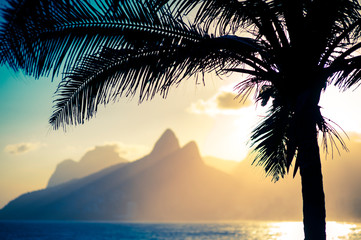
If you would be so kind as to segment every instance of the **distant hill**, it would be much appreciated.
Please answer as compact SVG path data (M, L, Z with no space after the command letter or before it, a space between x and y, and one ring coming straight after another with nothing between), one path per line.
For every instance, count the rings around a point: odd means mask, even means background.
M46 219L69 220L112 220L135 221L192 221L233 219L237 219L240 210L238 205L240 194L235 194L239 189L238 183L229 175L204 164L195 143L191 142L181 148L172 130L167 130L156 143L151 153L143 158L131 163L117 165L80 179L71 181L57 186L25 194L12 201L0 211L0 219Z
M24 194L10 202L0 211L0 219L75 220L157 221L207 221L230 220L302 220L302 201L300 181L299 175L293 180L291 173L286 179L273 184L265 175L262 167L251 166L252 159L248 158L238 164L216 158L201 158L196 143L191 142L181 147L174 133L170 130L166 130L156 143L150 153L137 161L125 163L119 163L84 177L76 179L48 188ZM349 154L343 153L340 159L329 159L323 162L324 179L326 198L327 220L348 221L360 222L361 218L361 193L359 185L361 178L361 163L359 159L361 155L361 141L351 141ZM216 166L226 171L234 169L230 175L211 166Z
M120 158L116 150L116 145L106 145L104 146L98 146L93 149L89 151L81 158L79 162L70 159L62 161L57 165L55 170L48 182L47 187L52 187L66 182L75 179L82 178L112 165L119 163L124 163L129 161L122 158Z

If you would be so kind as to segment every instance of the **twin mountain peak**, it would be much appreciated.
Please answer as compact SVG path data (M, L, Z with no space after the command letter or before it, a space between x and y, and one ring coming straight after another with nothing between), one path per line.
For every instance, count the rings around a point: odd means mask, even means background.
M150 155L155 156L159 158L165 157L170 154L175 153L179 154L183 154L194 160L201 160L198 147L196 143L192 141L187 144L182 148L180 148L180 145L178 140L175 134L172 130L168 129L162 134L162 135L156 143Z
M48 182L48 187L52 187L69 181L75 179L82 178L106 168L121 164L129 163L126 159L120 158L116 151L116 145L111 146L107 145L108 146L98 146L94 149L88 152L77 162L70 159L65 160L58 164L54 172ZM154 146L153 149L146 159L140 161L144 164L148 165L172 154L182 154L184 162L185 163L185 161L202 162L196 142L190 142L181 149L178 139L172 130L167 129L161 136ZM143 162L147 161L147 163Z
M231 176L204 164L195 141L191 142L182 147L174 133L168 128L156 143L151 153L136 161L119 163L103 169L84 177L75 177L69 181L50 186L44 189L24 194L9 202L0 212L0 219L75 220L108 220L131 221L172 221L228 219L234 216L240 199L234 196L235 192L239 190L239 186ZM58 168L53 174L63 175ZM90 161L83 158L80 162ZM216 213L214 209L223 209Z
M73 172L72 179L61 183L54 181L55 185L36 191L24 194L9 202L0 212L0 219L53 220L128 221L152 221L156 222L171 221L212 221L245 219L252 220L297 220L301 218L302 207L300 188L300 181L284 181L274 184L264 179L264 175L257 175L254 168L250 166L249 161L242 161L230 175L211 166L209 157L201 158L196 143L191 142L180 148L178 139L172 131L167 129L154 146L153 150L149 154L138 160L130 162L120 159L116 152L116 148L106 148L98 147L88 153L78 162L70 160L59 164L53 176L57 173L61 176L70 172L68 165L74 170L78 166L88 168L95 162L109 162L110 158L118 162L82 177L79 173ZM361 212L359 206L359 185L355 184L360 180L359 170L361 164L355 165L351 168L342 168L337 163L344 164L344 161L334 161L336 165L329 169L337 174L334 179L325 179L326 189L330 189L329 206L338 206L333 210L329 211L329 216L347 216L343 213L352 213L352 218L341 219L361 219ZM340 188L335 188L335 183L342 184ZM230 164L223 160L222 165ZM358 144L356 150L361 149Z

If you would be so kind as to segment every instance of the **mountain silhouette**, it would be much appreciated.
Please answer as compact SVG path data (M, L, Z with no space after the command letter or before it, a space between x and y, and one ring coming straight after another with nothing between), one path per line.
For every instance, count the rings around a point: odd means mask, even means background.
M154 159L159 159L168 155L173 152L178 150L180 147L179 142L176 136L172 130L168 129L167 129L158 140L155 144L152 151L151 151L150 155L154 156Z
M174 133L168 129L158 140L150 154L134 162L117 164L85 177L67 182L56 186L25 194L8 203L0 212L0 219L39 219L70 220L109 220L132 221L190 221L237 219L239 195L235 193L240 191L238 183L229 175L204 164L195 141L181 147Z
M111 166L84 177L74 174L72 180L44 189L24 194L10 202L0 211L0 219L69 220L106 220L129 221L203 221L236 220L244 219L248 220L295 221L302 219L302 210L301 193L295 190L300 189L300 178L292 179L292 175L285 180L281 180L275 184L265 177L263 169L251 166L252 158L250 157L237 164L213 157L201 158L196 142L190 142L181 148L175 134L168 128L155 144L152 151L144 157L134 162L122 162ZM361 155L361 141L353 141L350 145L351 152L343 155L341 159L329 160L325 162L324 175L325 189L328 196L326 203L328 210L328 219L342 221L360 221L361 217L360 203L361 195L359 189L361 161L357 161ZM210 166L221 167L229 172L234 167L233 174L228 174ZM99 155L98 161L108 161ZM349 167L343 168L346 163Z
M57 165L54 172L49 179L47 187L52 187L66 182L75 179L84 177L101 170L112 165L119 163L124 163L128 161L126 159L120 158L116 150L116 145L106 145L104 146L98 146L91 150L85 153L85 155L81 158L79 162L69 159L63 161Z

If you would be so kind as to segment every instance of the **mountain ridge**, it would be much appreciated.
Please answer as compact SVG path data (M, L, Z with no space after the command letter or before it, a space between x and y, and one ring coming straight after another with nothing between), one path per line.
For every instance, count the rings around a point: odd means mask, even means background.
M232 198L232 193L237 190L237 183L228 175L205 165L200 155L197 144L192 141L181 147L174 133L168 128L155 144L153 149L148 155L134 162L116 165L88 176L52 187L24 194L10 202L0 211L0 219L26 219L49 220L108 220L131 221L176 221L230 219L234 214L235 210L230 203L238 198ZM214 211L214 207L219 209L221 205L228 206L220 212Z
M61 162L56 166L55 170L51 176L48 181L47 187L52 187L72 180L84 177L118 163L125 163L129 161L123 158L118 155L117 150L115 145L105 145L103 146L97 146L93 149L86 152L78 162L71 159L67 159Z
M170 129L166 129L165 131L156 142L154 145L152 150L149 155L156 155L158 159L159 158L163 157L179 149L180 148L179 141L176 136L174 132Z
M209 165L216 166L225 162L221 159L206 160L200 156L197 144L192 141L181 147L174 133L167 131L155 142L154 148L149 154L134 162L116 164L82 178L75 179L55 186L24 194L9 202L0 212L0 219L57 220L86 220L95 221L99 220L122 221L154 221L159 222L178 221L212 221L233 220L302 221L302 206L299 175L294 179L289 175L287 180L281 180L275 184L265 177L264 169L251 166L252 161L250 157L243 161L238 163L232 174L221 171ZM349 221L361 221L361 211L359 206L361 195L359 189L361 161L352 161L361 155L361 142L354 142L350 147L351 152L344 155L342 161L336 160L324 162L324 181L327 198L328 220Z

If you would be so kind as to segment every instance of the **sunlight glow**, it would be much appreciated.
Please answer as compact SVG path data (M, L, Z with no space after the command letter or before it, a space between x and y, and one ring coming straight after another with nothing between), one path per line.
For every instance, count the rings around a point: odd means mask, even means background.
M304 239L303 226L302 222L280 222L278 223L274 223L270 224L270 232L272 236L277 237L274 239L281 240L287 240L291 239L296 240L300 240ZM352 229L356 228L355 224L342 223L334 222L327 222L326 230L327 232L327 240L352 239L349 235L352 233Z
M274 239L281 240L290 240L288 239L300 240L304 239L303 228L302 222L281 222L277 223L272 223L270 227L270 233L277 238Z
M329 240L344 239L349 239L349 236L352 231L352 228L354 228L357 226L354 224L341 223L333 222L328 222L327 225L327 230L328 238Z
M338 88L330 86L326 91L321 97L320 105L323 116L330 119L334 122L333 125L339 132L343 131L338 127L341 127L344 131L348 132L352 132L361 133L361 122L356 120L361 118L361 112L359 107L360 99L360 89L355 89L354 91L340 92Z

